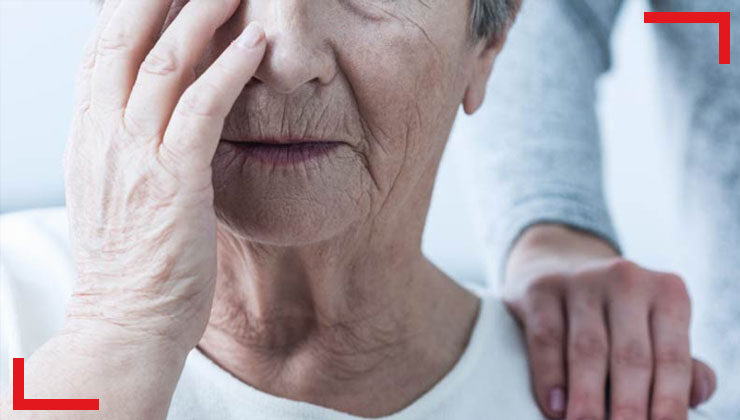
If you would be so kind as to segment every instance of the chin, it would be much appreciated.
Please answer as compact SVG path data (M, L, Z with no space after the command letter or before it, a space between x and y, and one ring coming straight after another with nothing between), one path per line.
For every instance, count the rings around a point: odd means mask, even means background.
M311 245L329 240L345 231L358 219L353 213L352 209L342 209L341 205L334 208L332 212L327 212L327 207L294 200L281 200L264 203L245 202L236 203L228 198L224 204L216 198L216 213L220 222L228 228L230 232L239 238L252 242L266 245L286 247Z
M323 242L339 235L366 218L370 207L368 175L356 159L324 158L318 162L277 167L222 153L213 162L214 205L219 221L238 237L256 243L277 246L300 246Z

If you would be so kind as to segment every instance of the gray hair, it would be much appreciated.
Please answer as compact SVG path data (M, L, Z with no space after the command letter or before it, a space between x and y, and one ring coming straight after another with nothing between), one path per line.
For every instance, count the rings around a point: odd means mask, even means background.
M483 40L492 41L498 41L514 21L522 0L472 0L472 33L475 41Z

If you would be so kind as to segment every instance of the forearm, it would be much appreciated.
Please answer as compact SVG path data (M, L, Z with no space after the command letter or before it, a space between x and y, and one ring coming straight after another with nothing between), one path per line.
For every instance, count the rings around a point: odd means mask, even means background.
M522 14L512 29L506 47L497 61L480 119L477 123L461 127L465 138L471 139L472 158L475 162L475 179L483 184L476 191L493 275L501 275L509 252L515 241L532 225L551 222L575 227L591 232L616 246L617 241L605 203L602 181L602 158L596 112L596 81L609 65L609 35L619 1L570 2L558 0L523 2Z
M48 341L26 360L23 373L25 381L24 392L25 399L46 398L88 398L99 399L100 411L12 411L13 419L49 419L62 420L84 418L127 419L165 419L171 398L184 365L185 355L161 345L156 340L128 339L103 333L94 336L86 334L67 334L63 333ZM12 410L11 395L4 395L3 400L3 418Z

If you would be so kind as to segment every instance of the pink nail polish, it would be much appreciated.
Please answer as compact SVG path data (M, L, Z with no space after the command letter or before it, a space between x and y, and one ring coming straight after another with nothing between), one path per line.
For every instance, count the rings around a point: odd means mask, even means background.
M557 387L550 390L549 396L549 407L552 412L557 413L562 413L565 409L565 390L561 387Z

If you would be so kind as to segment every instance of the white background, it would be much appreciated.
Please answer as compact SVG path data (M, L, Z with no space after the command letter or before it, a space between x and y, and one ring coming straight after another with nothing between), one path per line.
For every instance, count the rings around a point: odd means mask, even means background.
M81 55L81 50L94 22L95 11L90 0L0 0L0 211L5 212L37 207L63 205L62 154L70 122L74 77ZM649 25L642 24L642 14L646 6L642 0L631 0L622 16L616 33L614 69L603 79L600 109L607 161L607 189L616 224L628 254L642 263L659 268L672 268L677 257L672 247L676 222L673 204L676 192L674 169L666 158L666 148L655 90L656 77L652 55L654 46ZM453 135L439 178L424 244L425 251L444 269L457 278L480 279L484 276L481 260L483 247L475 231L465 193L468 187L456 167L462 163L457 151L459 140ZM457 124L466 124L465 116Z

